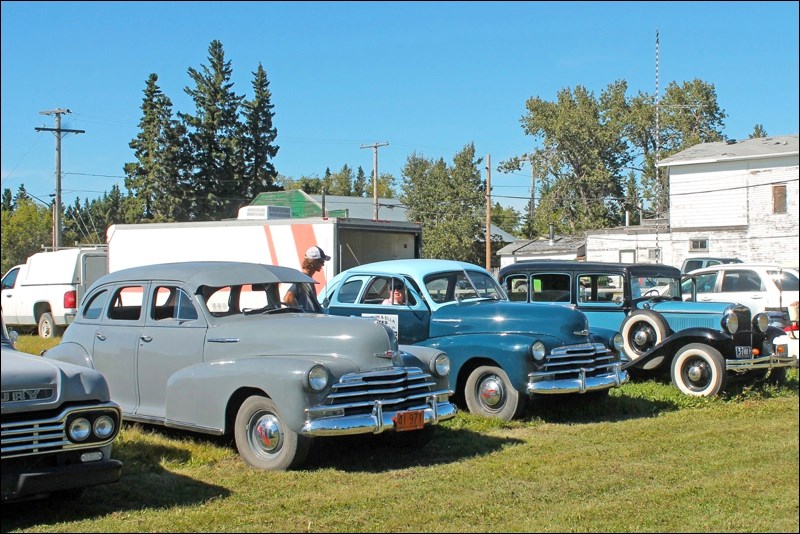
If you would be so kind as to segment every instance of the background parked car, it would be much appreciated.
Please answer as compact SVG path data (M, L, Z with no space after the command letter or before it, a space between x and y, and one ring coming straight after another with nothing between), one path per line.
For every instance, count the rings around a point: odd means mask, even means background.
M684 279L682 283L682 291L684 300L695 300L699 302L736 302L747 306L753 315L764 312L768 313L773 324L782 327L789 323L788 305L798 300L800 282L797 269L785 268L771 264L738 263L718 265L692 271L691 276Z
M121 478L122 462L111 458L112 444L119 432L121 420L120 409L110 398L107 384L100 372L84 367L50 360L17 351L14 347L3 321L1 338L2 376L2 503L45 496L76 498L86 487L116 482Z
M697 396L712 396L720 392L730 378L750 379L762 377L770 370L774 379L781 380L787 366L797 366L797 359L776 354L772 339L784 332L769 326L766 314L752 315L747 307L729 302L683 302L681 296L681 273L677 268L658 264L636 264L548 260L521 261L502 268L498 276L512 299L527 302L552 302L575 306L588 316L592 327L618 328L622 335L625 354L630 360L622 369L638 369L646 373L667 372L678 389L687 394Z
M568 394L592 392L598 395L607 395L610 388L619 386L628 380L628 373L620 371L620 337L616 330L597 329L591 332L585 315L573 309L554 305L525 306L510 302L505 293L487 270L469 263L441 260L411 259L371 263L350 269L331 279L319 297L328 314L377 318L389 325L397 332L401 342L445 350L452 361L450 377L458 402L463 402L470 412L508 420L521 415L528 399L537 394ZM399 283L406 293L404 305L387 305L381 304Z
M378 322L305 313L280 302L279 284L316 282L296 269L238 262L187 262L137 267L113 272L99 279L88 292L76 317L59 344L45 353L46 357L94 367L106 375L113 399L121 405L124 419L216 435L232 435L243 461L256 468L280 470L302 465L313 437L385 432L397 443L424 446L438 422L454 416L457 408L449 402L449 359L442 351L417 347L401 350L392 331Z
M685 259L682 265L681 270L682 274L686 274L694 270L707 267L721 264L742 263L741 259L733 257L691 257Z

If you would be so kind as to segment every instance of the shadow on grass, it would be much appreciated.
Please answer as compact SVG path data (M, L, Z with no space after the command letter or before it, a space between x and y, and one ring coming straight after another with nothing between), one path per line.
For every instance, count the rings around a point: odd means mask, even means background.
M48 525L92 519L118 512L197 505L212 499L226 497L231 493L226 488L202 482L164 470L154 458L166 458L177 461L189 461L189 452L178 447L148 444L140 441L134 441L115 446L113 456L123 461L122 477L117 483L87 488L79 499L66 499L52 498L3 504L2 532L21 530L40 525ZM130 525L130 531L137 530L135 525Z
M333 468L347 472L361 472L376 473L419 466L430 466L450 463L473 457L488 455L511 445L522 443L519 439L492 436L466 429L456 429L440 426L435 429L432 439L423 447L397 446L394 442L395 433L388 433L376 436L371 434L325 438L315 438L308 459L301 469L311 471L319 469Z

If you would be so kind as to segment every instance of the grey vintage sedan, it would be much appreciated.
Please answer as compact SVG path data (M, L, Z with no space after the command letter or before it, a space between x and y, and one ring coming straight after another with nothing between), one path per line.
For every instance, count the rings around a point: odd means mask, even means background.
M449 401L449 358L443 351L420 347L400 347L392 330L373 319L342 318L301 312L280 302L281 284L314 283L313 279L292 268L236 262L186 262L139 267L113 272L101 278L90 288L61 343L45 353L45 357L84 365L101 371L107 379L113 400L121 406L124 420L160 425L215 435L232 435L242 459L255 468L281 470L302 465L313 437L387 432L388 437L409 445L424 446L438 422L455 416L456 408Z

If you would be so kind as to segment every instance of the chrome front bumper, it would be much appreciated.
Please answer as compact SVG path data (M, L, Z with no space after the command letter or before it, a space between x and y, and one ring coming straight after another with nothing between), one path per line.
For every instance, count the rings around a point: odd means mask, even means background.
M440 395L452 395L453 392L440 391L432 393L425 398L425 405L405 410L385 410L382 401L375 401L372 408L371 413L366 413L351 415L336 415L324 416L323 414L333 411L342 407L321 406L305 410L307 419L300 431L301 435L313 437L322 436L334 436L372 433L377 434L395 429L395 418L399 411L411 411L417 409L424 411L423 417L425 426L434 425L443 420L449 419L455 416L457 412L456 406L450 402L437 400Z
M785 367L798 367L798 358L788 356L766 355L767 356L745 359L730 359L726 360L726 370L733 371L744 371L756 369L767 369Z
M526 391L528 395L539 394L557 394L580 393L603 390L620 386L629 380L629 373L620 369L621 364L614 364L612 371L597 376L587 377L585 369L580 369L577 377L560 379L554 379L551 373L540 374L530 373Z

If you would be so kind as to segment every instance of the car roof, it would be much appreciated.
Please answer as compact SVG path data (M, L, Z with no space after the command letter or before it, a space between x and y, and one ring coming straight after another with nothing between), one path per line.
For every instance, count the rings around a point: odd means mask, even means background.
M729 264L723 264L704 267L691 271L691 273L710 272L715 272L720 270L741 269L745 269L778 270L788 271L797 273L797 269L789 267L782 267L778 264L758 263L733 263Z
M366 264L350 268L345 272L349 274L367 273L371 274L404 275L420 280L431 273L458 270L468 270L479 271L492 276L485 268L466 262L454 260L434 259L401 259L399 260L390 260Z
M503 267L500 271L499 276L503 276L510 271L514 272L534 270L561 271L617 271L621 270L632 271L645 274L667 276L680 276L680 270L672 266L653 263L632 263L562 260L524 260Z
M194 288L202 286L220 287L227 285L237 285L255 283L317 283L314 279L293 268L254 263L223 261L194 261L146 265L120 270L104 275L95 284L133 281L156 280L172 280L185 282Z

